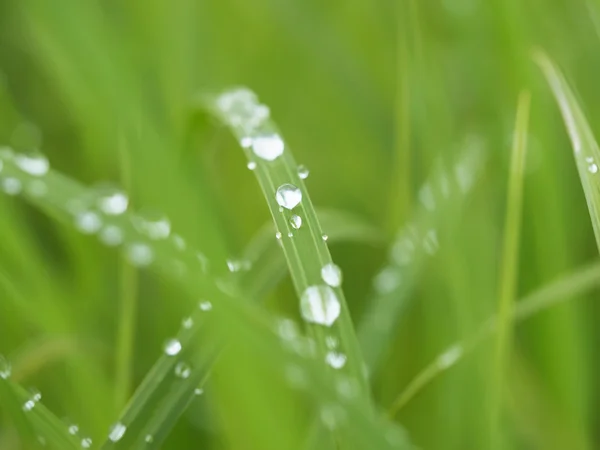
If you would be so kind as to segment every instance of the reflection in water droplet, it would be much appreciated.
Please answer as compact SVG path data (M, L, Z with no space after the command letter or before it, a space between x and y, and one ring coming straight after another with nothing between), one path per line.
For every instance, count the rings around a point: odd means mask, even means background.
M123 424L119 422L112 426L109 432L109 440L113 442L118 442L124 435L127 429L127 427Z
M252 171L256 169L257 165L257 163L253 161L251 161L247 163L247 168Z
M298 174L299 178L304 180L305 179L309 176L309 171L307 167L303 165L299 165L298 168Z
M323 241L327 241L328 240L328 236L327 234L323 234L322 237Z
M323 280L328 285L333 287L337 287L341 285L342 279L342 273L340 268L336 264L330 263L322 267L321 272L321 276Z
M147 244L137 242L139 243L133 243L127 246L126 253L127 258L131 264L141 267L147 266L152 263L154 258L154 254L152 248Z
M139 232L154 240L159 240L168 238L171 232L171 224L169 219L164 214L154 211L146 210L133 217L133 225Z
M12 367L9 361L2 355L0 355L0 378L3 379L8 379L11 375L12 371Z
M273 135L258 136L253 138L252 143L252 149L255 155L264 160L269 161L273 161L283 154L285 147L284 142L278 134L271 134Z
M178 354L179 354L182 349L182 346L179 340L173 338L168 340L167 340L163 347L164 351L165 354L169 356L174 356Z
M292 232L289 232L288 235L289 238L293 238L293 236L294 236Z
M96 212L90 211L79 212L75 217L75 225L77 229L81 232L85 234L92 234L96 233L100 229L102 225L102 221L100 217Z
M191 372L191 369L189 365L188 365L184 362L179 362L175 367L174 371L176 376L179 378L186 379L190 376Z
M2 189L6 194L11 195L15 195L19 194L22 190L22 184L20 180L16 178L12 177L8 177L2 180Z
M27 412L32 410L35 406L36 402L30 399L24 403L22 408L24 412Z
M297 215L293 215L290 219L290 225L295 229L299 229L302 225L302 219L301 217Z
M124 238L123 233L121 229L115 225L108 225L101 229L99 234L99 238L101 242L108 246L117 246L122 243Z
M308 287L301 296L300 307L303 318L309 322L327 326L331 326L339 316L341 308L340 303L335 293L331 287L322 285Z
M302 198L302 194L301 190L297 187L291 184L283 184L277 189L276 194L276 200L279 205L284 208L291 210L297 206L301 202Z
M212 304L211 302L207 300L204 300L199 303L199 308L203 311L208 311L212 309Z
M48 159L42 154L38 152L33 152L29 153L20 153L14 156L14 160L16 165L23 171L33 176L41 176L46 175L49 170L50 165Z
M327 364L331 367L335 369L340 369L345 365L347 358L345 354L333 351L331 351L326 354L325 360Z
M99 209L107 215L121 215L127 210L129 202L128 196L122 191L115 186L108 184L102 184L96 187L98 194L98 199L97 201Z

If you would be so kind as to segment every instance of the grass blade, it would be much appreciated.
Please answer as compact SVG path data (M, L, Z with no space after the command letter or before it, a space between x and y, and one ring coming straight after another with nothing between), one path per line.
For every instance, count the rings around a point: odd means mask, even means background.
M531 97L529 91L523 91L519 96L509 177L505 224L499 299L497 315L498 319L493 369L493 378L490 411L490 440L493 448L502 448L503 437L501 431L502 402L507 366L509 360L512 335L512 321L518 270L518 263L523 194L523 180L524 176L529 116Z

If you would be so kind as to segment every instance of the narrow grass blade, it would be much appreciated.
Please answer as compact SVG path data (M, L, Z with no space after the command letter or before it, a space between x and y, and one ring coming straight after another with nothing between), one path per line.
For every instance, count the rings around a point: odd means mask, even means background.
M600 287L600 262L593 265L578 269L573 273L547 285L518 301L511 312L511 320L519 323L565 301L582 296L596 288ZM389 415L393 416L436 378L458 363L461 359L479 345L482 341L496 333L498 328L498 317L491 317L480 326L478 331L469 338L451 345L428 365L414 378L394 401L388 410Z
M371 371L376 370L389 343L393 341L390 337L394 332L401 315L408 303L408 299L416 282L423 264L438 251L440 231L452 225L453 221L459 214L461 205L476 180L483 161L483 151L479 141L471 139L456 163L450 167L439 165L419 192L420 208L413 219L400 230L389 251L388 262L375 277L372 298L368 303L369 307L360 325L358 334L366 362Z
M600 165L600 149L588 122L573 92L562 74L549 57L540 51L536 51L533 56L542 70L557 102L560 109L573 146L575 160L589 211L597 245L600 252Z
M203 99L203 103L219 120L228 125L243 148L262 189L275 223L300 303L301 312L325 362L331 353L326 344L327 338L338 342L337 354L343 354L344 361L342 371L351 374L360 382L362 396L366 404L370 404L370 392L363 368L363 361L342 289L339 268L333 264L321 227L304 182L303 174L270 118L269 107L260 104L254 93L244 88L234 88L219 95ZM333 279L322 275L328 271Z
M82 447L78 438L69 434L67 425L60 420L41 403L41 394L33 394L8 378L0 377L0 406L10 412L10 416L20 429L22 438L31 440L29 444L35 448L49 447L59 450L77 449ZM0 356L0 364L3 360Z
M512 322L518 270L519 245L522 214L523 191L529 116L531 97L529 91L523 91L519 96L509 176L503 248L499 298L497 315L498 319L493 368L493 382L491 386L490 421L490 440L493 448L502 448L501 420L505 379L510 352L512 333Z

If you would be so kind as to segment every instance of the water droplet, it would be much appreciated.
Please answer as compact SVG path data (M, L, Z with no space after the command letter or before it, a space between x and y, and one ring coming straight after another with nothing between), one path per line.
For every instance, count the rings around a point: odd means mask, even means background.
M245 136L240 139L240 144L242 148L250 148L252 145L253 140L252 137L248 136ZM251 169L249 170L254 170L252 169Z
M294 215L290 217L290 223L293 229L299 229L302 225L302 219L301 217L297 215Z
M33 197L42 197L46 195L48 191L48 186L43 180L39 179L32 179L26 186L26 192Z
M145 442L148 443L153 443L154 441L154 439L152 435L146 435L145 438Z
M345 354L333 351L331 351L326 354L325 358L325 362L331 367L335 369L340 369L345 365L347 358Z
M84 448L91 448L93 442L91 438L87 437L81 440L81 447Z
M273 161L283 154L285 147L285 145L281 137L277 134L273 134L271 135L267 135L254 137L252 141L252 150L256 156L267 161Z
M210 311L212 308L212 304L211 302L207 300L204 300L199 303L199 308L203 311Z
M81 232L85 234L93 234L99 231L102 225L101 217L96 213L92 211L83 211L85 212L78 213L75 217L75 225L77 229Z
M27 412L32 410L38 402L42 399L42 395L40 391L36 389L32 389L30 390L31 394L30 398L24 403L22 408L24 412Z
M126 194L115 186L108 184L102 184L96 187L96 191L98 192L98 197L97 201L98 207L101 211L108 215L121 215L128 209L129 199Z
M32 401L38 402L42 399L42 395L40 391L34 388L33 388L31 389L30 389Z
M22 190L22 184L20 180L16 178L12 177L8 177L2 180L2 189L6 194L11 195L15 195L19 194Z
M281 240L282 237L282 233L280 232L276 232L275 236L277 240Z
M309 175L309 171L307 167L303 165L299 165L298 168L297 172L300 179L306 179Z
M169 356L174 356L178 354L179 354L182 349L182 346L179 340L173 338L168 340L167 340L163 347L164 351L165 354Z
M163 214L157 211L145 210L133 217L133 225L139 232L147 236L151 239L158 240L168 238L171 232L171 224L169 219Z
M589 164L588 171L593 174L594 174L598 172L598 166L594 163L590 165Z
M328 235L327 234L323 234L322 236L322 240L325 241L329 240L328 239Z
M41 176L46 175L49 170L50 166L48 159L42 154L38 152L33 152L29 153L20 153L15 155L14 160L16 165L23 171L33 176Z
M189 365L184 362L179 362L175 367L174 372L175 370L175 375L179 378L186 379L190 376L191 372L191 369Z
M182 323L182 327L185 329L191 329L193 326L194 322L192 318L193 317L187 317L183 319Z
M303 318L309 322L327 326L331 326L339 316L341 308L340 303L335 293L331 287L322 285L308 287L301 296L300 307Z
M194 394L198 396L203 394L204 393L204 389L200 388L196 388L194 391Z
M123 241L124 237L123 232L118 226L114 225L107 225L100 231L99 236L100 241L106 245L112 247L120 245Z
M294 238L292 237L294 236L292 232L289 232L287 236L290 238Z
M112 426L109 432L109 440L113 442L118 442L124 435L127 429L127 427L123 424L119 422Z
M141 267L147 266L152 263L154 258L154 254L152 248L147 244L137 242L139 243L133 243L127 246L126 253L127 258L133 265Z
M229 259L231 260L227 260L227 266L230 272L234 273L237 272L242 271L246 271L251 269L251 262L246 260L237 260Z
M12 371L12 367L10 363L4 356L0 355L0 378L3 379L8 379L11 375Z
M289 341L296 339L299 335L297 325L293 320L289 319L279 319L277 326L277 332L281 339Z
M338 339L334 336L326 336L325 341L326 347L331 350L336 349L339 344Z
M586 162L591 163L595 162L594 161L594 158L590 156L586 157L585 158Z
M24 403L22 408L24 412L26 412L30 411L34 408L36 403L33 400L29 399Z
M291 210L297 206L301 202L302 198L302 193L300 189L295 186L291 184L283 184L277 189L276 194L276 200L279 205L284 208Z
M423 245L426 252L431 255L435 254L439 248L439 245L436 230L429 230L426 234L423 241Z
M253 161L251 161L247 163L247 168L252 171L256 169L257 165L257 163Z
M77 435L79 431L79 429L78 425L74 424L68 427L68 433L72 435Z
M322 267L321 272L321 276L323 280L328 285L333 287L337 287L341 285L342 279L342 273L340 268L336 264L330 263Z
M374 286L376 290L379 294L387 294L395 290L400 284L400 277L397 271L397 269L391 266L387 266L378 273L374 279Z
M438 357L437 361L438 367L443 368L441 369L446 369L453 365L462 356L463 352L463 348L459 345L454 345L448 349Z
M183 237L177 234L173 234L172 237L173 242L175 246L178 250L183 251L187 248L187 245Z

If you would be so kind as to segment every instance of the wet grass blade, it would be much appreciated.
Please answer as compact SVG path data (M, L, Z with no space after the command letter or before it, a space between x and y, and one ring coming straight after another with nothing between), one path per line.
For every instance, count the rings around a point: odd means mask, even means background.
M600 262L596 264L579 269L573 273L547 285L519 300L511 312L511 320L519 323L568 300L579 297L595 289L600 287ZM478 331L469 338L450 345L445 351L440 354L414 378L394 401L388 410L388 415L393 416L435 379L455 365L487 338L494 335L498 328L498 317L492 317L479 327Z

